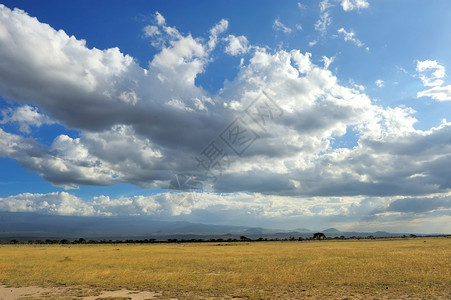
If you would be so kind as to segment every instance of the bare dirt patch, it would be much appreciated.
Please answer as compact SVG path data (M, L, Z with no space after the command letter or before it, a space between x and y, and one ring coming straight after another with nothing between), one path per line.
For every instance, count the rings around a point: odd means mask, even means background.
M84 294L94 292L87 290L80 290L74 291L74 289L61 287L54 287L46 288L33 286L27 287L8 287L0 284L0 300L27 299L81 299L86 300L109 299L128 299L135 300L156 299L162 296L161 294L156 292L129 290L125 289L114 291L102 291L101 293L94 296L78 296L73 293L76 292Z

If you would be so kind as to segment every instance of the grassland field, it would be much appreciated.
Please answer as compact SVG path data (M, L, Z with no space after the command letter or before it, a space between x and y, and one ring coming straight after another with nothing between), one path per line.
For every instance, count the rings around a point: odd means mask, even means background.
M194 299L236 298L255 299L446 299L451 299L451 238L411 238L401 239L261 242L213 243L159 244L60 245L0 245L0 283L10 287L36 286L45 287L68 287L64 295L52 296L56 298L75 299L90 295L97 295L103 290L118 290L124 288L135 290L160 292L159 298Z

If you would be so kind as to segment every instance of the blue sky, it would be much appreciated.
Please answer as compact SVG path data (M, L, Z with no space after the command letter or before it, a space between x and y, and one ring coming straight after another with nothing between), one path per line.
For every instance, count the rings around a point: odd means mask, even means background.
M449 166L451 161L451 82L447 73L451 66L451 2L445 1L304 0L297 1L135 1L131 4L124 1L1 1L0 18L0 210L69 215L135 215L210 223L289 228L303 227L424 232L451 232L451 175ZM234 141L228 140L239 127L247 133Z

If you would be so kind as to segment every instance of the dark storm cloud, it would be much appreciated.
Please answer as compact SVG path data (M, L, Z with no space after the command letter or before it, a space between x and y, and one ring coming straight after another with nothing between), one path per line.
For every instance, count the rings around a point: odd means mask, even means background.
M447 197L443 198L439 197L434 197L432 198L407 198L396 200L391 203L387 209L387 211L404 212L420 213L424 213L439 209L451 209L451 198Z

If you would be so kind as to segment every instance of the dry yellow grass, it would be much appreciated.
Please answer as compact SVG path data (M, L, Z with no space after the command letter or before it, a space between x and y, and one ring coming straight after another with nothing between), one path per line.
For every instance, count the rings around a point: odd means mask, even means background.
M294 298L327 298L342 299L365 298L385 298L396 299L405 297L429 299L434 298L451 299L451 238L417 239L340 241L268 242L234 243L162 244L130 245L42 245L0 246L0 283L12 286L64 286L102 290L115 290L123 288L162 292L164 297L192 298L207 297L239 297L255 299Z

